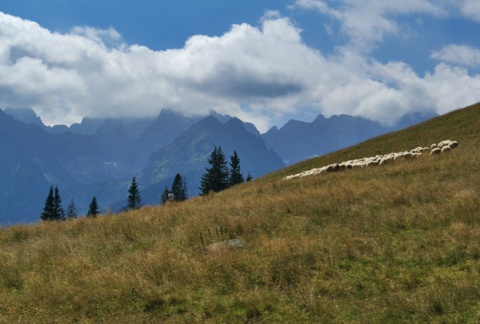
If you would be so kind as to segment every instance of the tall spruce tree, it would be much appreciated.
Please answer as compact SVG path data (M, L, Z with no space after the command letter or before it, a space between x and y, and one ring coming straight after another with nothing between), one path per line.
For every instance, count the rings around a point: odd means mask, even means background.
M65 212L61 205L61 199L58 187L56 185L54 192L54 200L53 213L52 218L55 220L65 220Z
M185 201L187 198L186 182L184 181L183 180L181 175L177 173L172 184L172 188L171 191L174 195L175 202L176 201Z
M41 219L42 221L46 221L53 220L54 210L54 203L55 205L54 196L54 191L52 186L50 186L49 193L46 199L44 209L42 213L41 214Z
M72 198L71 201L67 208L66 214L66 218L68 219L77 218L77 210L74 202Z
M183 201L187 199L188 197L188 192L187 183L184 177L177 173L173 181L171 188L171 191L167 186L162 193L161 198L161 203L164 204L168 201L170 200L169 195L173 194L173 200L176 201Z
M136 180L135 176L132 180L131 184L128 191L129 195L128 196L128 204L126 208L129 209L137 209L141 207L141 198L138 187L136 181Z
M99 213L99 208L96 197L94 196L90 204L89 203L89 208L87 213L87 217L97 217L97 216Z
M164 204L167 202L169 193L170 193L170 191L167 186L166 186L163 192L162 191L161 199L161 203Z
M223 152L221 146L214 146L214 148L210 155L208 162L211 168L206 168L206 173L202 176L201 181L201 185L200 189L203 195L207 195L210 191L217 192L221 191L227 188L229 183L229 179L228 178L229 174L226 160Z
M235 149L234 152L232 156L230 156L230 171L229 182L230 186L232 186L236 184L242 183L245 181L243 176L241 172L240 163L240 159Z
M46 199L44 209L41 215L41 221L58 220L65 220L65 214L64 210L61 205L61 199L58 187L53 188L53 186L50 186L49 193Z

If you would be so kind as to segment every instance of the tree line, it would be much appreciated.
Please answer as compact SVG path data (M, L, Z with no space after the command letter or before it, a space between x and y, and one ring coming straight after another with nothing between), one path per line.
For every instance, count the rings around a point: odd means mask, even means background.
M59 221L78 217L77 208L72 198L71 202L67 208L66 214L61 205L61 199L58 187L56 185L54 190L52 185L49 190L49 193L46 199L44 209L40 217L42 221L52 221L56 220ZM134 176L128 191L128 205L123 209L136 209L141 207L141 198L135 177ZM95 196L91 200L86 217L97 217L100 213L99 206Z
M206 195L211 192L218 192L226 189L234 185L246 182L241 170L240 163L240 159L236 151L230 157L229 168L222 148L215 145L208 160L209 167L206 168L201 180L201 195ZM55 220L60 221L77 217L77 209L73 199L69 202L66 213L62 206L62 202L59 190L57 186L50 186L49 192L46 199L44 209L40 216L42 221L51 221ZM161 195L160 201L163 205L168 201L185 201L188 197L188 188L186 179L177 173L170 188L166 187ZM127 205L124 210L138 209L142 206L140 192L135 177L133 177L128 192ZM86 217L97 217L100 213L99 206L95 195L91 200ZM250 181L252 178L249 172L246 181Z

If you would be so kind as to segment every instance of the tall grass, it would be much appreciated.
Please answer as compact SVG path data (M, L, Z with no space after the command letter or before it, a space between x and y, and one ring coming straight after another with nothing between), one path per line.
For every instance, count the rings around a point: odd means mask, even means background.
M182 203L152 207L104 217L12 227L0 230L0 321L5 322L96 322L340 322L480 322L480 161L480 106L476 104L406 130L373 139L359 145L316 159L308 160L255 181L237 186L218 194L194 198ZM447 138L459 141L460 146L448 154L365 169L326 174L282 182L283 176L335 162L429 145ZM224 235L243 240L246 245L240 249L221 248L206 253L202 245L226 239Z

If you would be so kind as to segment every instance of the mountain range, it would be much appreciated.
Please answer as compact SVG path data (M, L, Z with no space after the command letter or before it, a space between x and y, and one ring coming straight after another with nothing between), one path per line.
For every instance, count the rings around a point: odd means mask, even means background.
M435 115L422 115L410 116L393 127L387 127L367 119L344 115L327 118L320 115L311 123L292 120L280 128L274 127L264 134L260 134L253 124L246 123L234 117L213 112L208 116L183 116L167 109L162 110L156 118L106 119L84 118L81 123L70 125L45 126L39 117L30 109L0 109L0 225L27 223L38 221L50 186L58 186L65 208L72 199L81 215L85 213L92 196L96 197L102 211L119 211L126 205L128 190L132 177L136 177L144 204L154 205L159 203L161 192L171 184L176 174L180 173L187 182L190 197L199 194L200 179L206 168L209 155L214 145L221 146L228 160L235 149L240 157L242 172L255 178L301 160L331 152L379 135L428 119Z

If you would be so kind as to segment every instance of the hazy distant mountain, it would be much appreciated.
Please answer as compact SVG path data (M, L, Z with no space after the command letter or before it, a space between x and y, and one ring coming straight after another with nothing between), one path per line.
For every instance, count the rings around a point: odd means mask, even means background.
M222 115L212 110L210 112L210 116L212 116L219 120L222 124L224 124L228 122L230 120L237 117L233 117L229 115ZM247 122L243 122L243 124L246 130L251 133L255 135L260 135L260 133L254 124Z
M156 152L166 145L170 143L193 125L204 117L187 117L164 108L155 120L152 121L144 130L132 143L131 147L132 155L136 157L135 165L134 165L137 170L143 169L147 164L152 153Z
M241 170L245 177L250 173L254 178L284 167L282 160L273 150L269 150L261 138L249 131L243 122L236 118L231 118L223 124L216 118L210 115L192 126L192 127L156 153L152 154L149 165L138 177L138 182L143 184L142 196L146 202L154 203L159 201L160 195L166 186L170 187L176 173L180 173L188 181L190 195L199 195L200 179L208 165L207 161L214 146L221 146L227 161L236 149L241 161Z
M40 117L38 117L32 108L7 108L3 111L7 114L15 118L16 119L28 124L32 124L30 123L36 124L40 126L44 125Z

